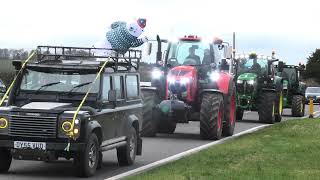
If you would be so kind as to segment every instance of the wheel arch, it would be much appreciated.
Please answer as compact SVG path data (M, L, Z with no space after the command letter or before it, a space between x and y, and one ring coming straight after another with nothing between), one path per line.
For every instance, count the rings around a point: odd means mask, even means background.
M103 134L101 126L99 122L97 121L90 121L87 126L86 133L86 137L90 137L88 136L92 133L95 133L96 134L100 144L102 141Z

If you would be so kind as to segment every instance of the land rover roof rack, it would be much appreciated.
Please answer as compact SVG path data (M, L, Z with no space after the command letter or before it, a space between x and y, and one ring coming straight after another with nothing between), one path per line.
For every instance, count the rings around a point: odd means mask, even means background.
M60 63L64 61L74 65L74 64L83 65L88 65L88 63L83 63L84 61L89 62L87 61L102 62L97 64L99 65L108 60L109 62L107 66L113 68L115 72L118 71L132 71L132 67L137 71L139 68L140 61L142 56L141 50L135 50L129 49L126 53L121 53L121 50L101 48L97 48L91 47L92 48L82 47L76 47L54 46L37 46L37 56L35 62L39 64L56 64ZM90 64L94 65L95 63Z

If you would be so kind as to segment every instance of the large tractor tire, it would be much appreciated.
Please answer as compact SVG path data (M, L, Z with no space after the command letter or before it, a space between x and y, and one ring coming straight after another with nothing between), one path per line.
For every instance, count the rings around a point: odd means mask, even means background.
M167 119L163 118L165 119L161 119L161 122L159 122L158 131L159 133L172 134L173 134L176 128L176 124L178 124L172 120Z
M258 111L259 117L259 121L272 124L275 123L275 117L276 99L276 93L274 92L268 91L264 91L266 92L262 92L262 94L260 98L260 102Z
M243 119L244 111L245 110L240 109L236 109L236 119L237 121L241 121Z
M305 112L305 110L304 97L301 95L294 95L292 99L292 116L297 117L303 117Z
M203 139L216 140L220 139L222 135L222 128L223 124L222 124L224 113L224 103L222 94L214 93L204 93L202 97L202 100L200 114L200 134Z
M235 84L230 80L228 93L229 94L225 95L224 101L225 99L225 108L223 129L222 132L224 136L232 136L234 132L236 116L236 91Z
M148 137L152 137L156 136L157 131L158 131L159 113L156 107L160 102L160 99L156 91L150 90L143 90L142 88L143 102L144 100L143 115L143 121L142 125L141 136Z
M281 122L282 118L283 108L283 92L284 91L280 90L279 91L276 98L275 114L275 122Z

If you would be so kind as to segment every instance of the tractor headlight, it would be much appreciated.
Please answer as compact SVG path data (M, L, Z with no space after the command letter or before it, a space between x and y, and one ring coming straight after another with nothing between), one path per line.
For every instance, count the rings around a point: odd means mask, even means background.
M162 75L162 72L159 70L156 69L152 71L152 78L155 79L160 79Z
M243 80L237 80L238 85L239 84L242 84L243 82Z
M256 82L254 80L250 80L247 82L249 85L252 85Z
M2 117L0 119L0 129L4 129L8 127L8 120Z
M181 78L180 83L184 85L190 82L190 79L188 78Z
M174 84L175 82L175 78L171 77L168 77L168 83L170 84Z
M210 79L213 81L217 81L220 77L220 74L217 72L212 72L210 75Z

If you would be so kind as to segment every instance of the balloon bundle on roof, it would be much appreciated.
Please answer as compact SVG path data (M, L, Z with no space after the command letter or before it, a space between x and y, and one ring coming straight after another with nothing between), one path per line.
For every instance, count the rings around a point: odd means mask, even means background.
M146 25L146 19L139 18L139 19L133 22L129 23L118 21L111 24L110 29L106 34L106 38L104 42L99 42L94 45L94 47L98 48L102 48L113 49L119 53L123 53L127 52L129 48L141 46L143 43L148 41L148 37L144 37L139 39L139 37L144 31L144 29ZM108 54L108 52L105 53Z

